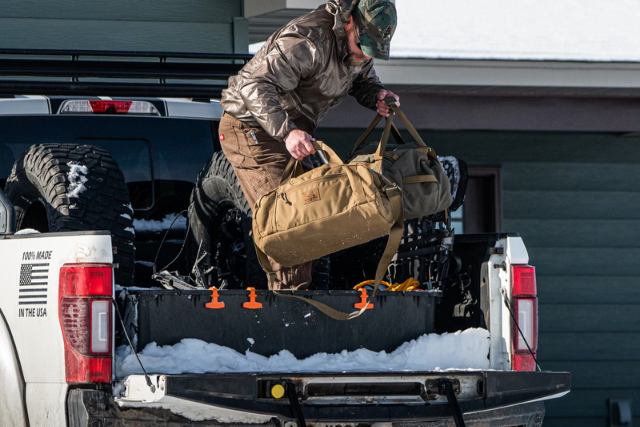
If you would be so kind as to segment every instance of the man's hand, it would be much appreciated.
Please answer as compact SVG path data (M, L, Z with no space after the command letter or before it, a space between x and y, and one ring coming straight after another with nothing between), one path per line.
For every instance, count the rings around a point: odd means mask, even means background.
M385 98L391 97L395 98L397 107L400 107L399 96L390 91L383 90L378 93L378 101L376 105L377 110L378 114L379 114L385 117L389 117L389 107L384 101Z
M316 151L312 143L312 136L302 130L296 129L288 134L285 138L286 149L289 151L293 158L297 160L302 160L310 154L315 154Z

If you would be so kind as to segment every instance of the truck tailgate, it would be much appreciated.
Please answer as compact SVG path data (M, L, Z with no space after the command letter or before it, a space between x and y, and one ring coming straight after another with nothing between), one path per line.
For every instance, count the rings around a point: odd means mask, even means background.
M225 305L217 309L207 308L206 304L212 300L210 290L137 290L130 293L127 307L137 307L137 340L138 351L154 341L157 345L173 345L186 338L194 338L231 348L243 354L249 347L248 340L252 342L250 349L253 353L270 356L286 349L299 358L305 358L318 353L338 353L344 350L352 351L363 347L373 351L392 351L403 343L435 331L434 323L436 300L441 295L440 291L378 293L366 311L359 317L346 322L332 319L308 304L296 299L278 297L271 291L256 291L255 302L259 304L260 308L247 308L243 305L252 301L247 290L220 290L218 301ZM345 312L357 311L355 305L362 302L362 294L357 291L297 291L296 295L315 300ZM170 316L166 313L179 314Z

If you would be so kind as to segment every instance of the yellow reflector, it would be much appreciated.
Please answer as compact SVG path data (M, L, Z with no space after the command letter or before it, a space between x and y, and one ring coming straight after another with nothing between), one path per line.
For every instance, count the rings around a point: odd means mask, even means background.
M285 388L280 384L275 384L271 389L271 394L273 398L279 399L283 397L285 393Z

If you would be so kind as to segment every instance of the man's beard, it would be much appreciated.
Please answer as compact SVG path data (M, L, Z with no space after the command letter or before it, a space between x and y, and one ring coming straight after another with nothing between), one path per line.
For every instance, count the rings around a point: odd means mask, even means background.
M358 59L358 54L354 53L349 53L345 59L344 60L344 64L351 67L361 67L363 66L365 61L363 60Z

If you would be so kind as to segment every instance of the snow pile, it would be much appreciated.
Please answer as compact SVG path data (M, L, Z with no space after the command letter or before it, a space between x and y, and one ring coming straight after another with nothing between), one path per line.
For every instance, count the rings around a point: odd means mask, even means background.
M375 372L426 371L452 369L489 369L488 357L490 344L488 331L484 329L470 329L465 331L448 334L426 334L416 339L403 344L391 353L381 352L374 352L364 349L349 352L345 350L338 354L319 353L302 360L297 359L289 351L283 350L269 358L248 351L243 355L229 348L195 339L184 339L174 346L158 346L154 343L147 345L139 355L147 373L181 374L186 373L272 372L284 373L289 372ZM116 373L119 379L130 374L141 374L142 370L129 347L121 346L116 350Z
M77 162L68 162L67 164L70 168L70 169L67 175L69 183L67 194L69 198L73 197L78 198L79 194L86 190L86 188L84 185L87 181L88 168L86 166L78 164Z
M168 230L170 227L174 230L186 230L187 226L187 219L183 216L177 213L175 213L166 215L162 220L152 220L134 219L133 223L136 231L155 232L162 232Z

